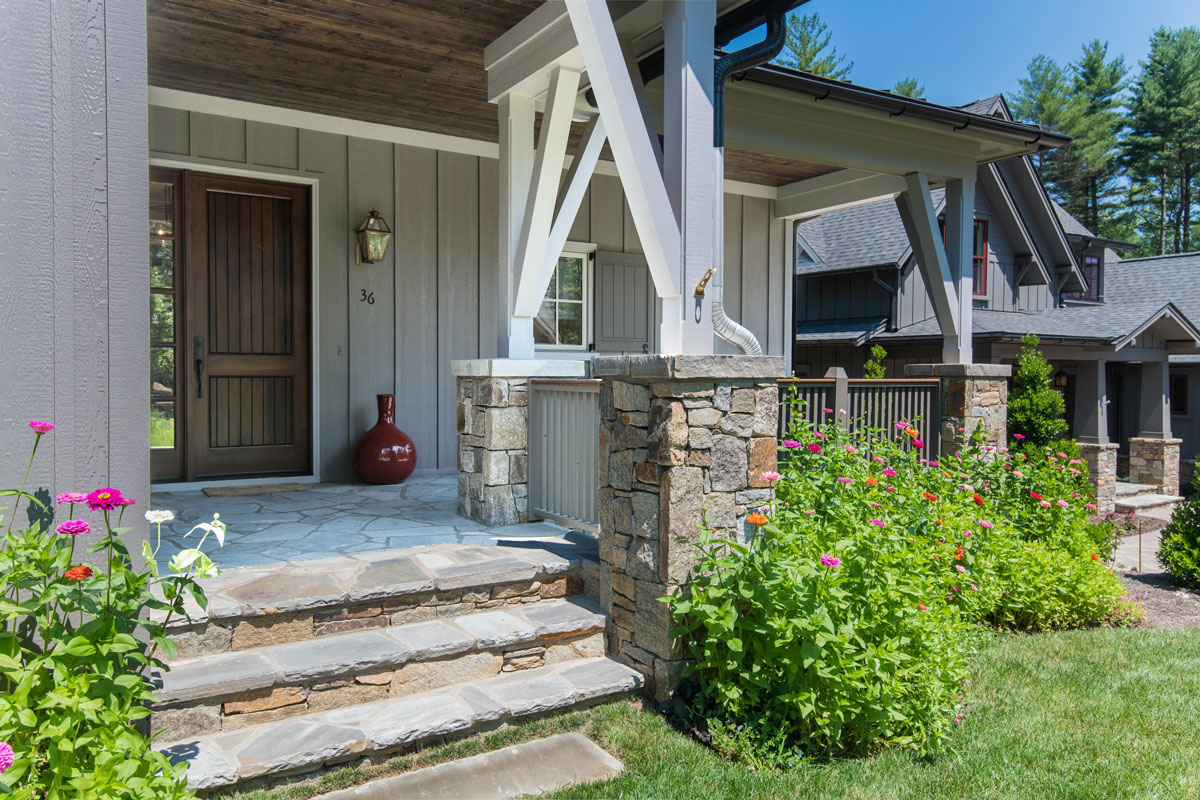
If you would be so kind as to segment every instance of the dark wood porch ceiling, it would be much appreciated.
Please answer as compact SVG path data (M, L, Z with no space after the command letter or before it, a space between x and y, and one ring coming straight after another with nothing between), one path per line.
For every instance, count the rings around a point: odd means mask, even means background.
M493 142L498 139L496 107L488 102L482 49L542 4L540 0L217 0L147 0L149 79L151 85ZM832 171L827 165L732 149L726 155L726 178L761 184L780 185Z

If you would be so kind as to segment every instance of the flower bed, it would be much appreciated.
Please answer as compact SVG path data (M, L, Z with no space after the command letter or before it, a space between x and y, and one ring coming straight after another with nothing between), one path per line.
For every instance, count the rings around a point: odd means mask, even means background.
M55 511L24 489L29 467L19 489L0 492L14 499L0 537L0 797L61 799L188 798L183 765L174 766L151 746L136 724L149 715L153 697L145 677L150 666L166 667L156 655L174 653L174 644L164 635L164 622L151 621L144 612L151 608L166 612L167 619L182 613L185 595L205 607L205 598L195 579L217 572L201 548L209 535L222 542L225 530L219 519L195 527L204 533L197 547L176 554L162 570L157 562L158 546L142 541L143 568L135 569L122 537L133 529L122 526L124 514L136 501L114 488L58 494L55 505L68 518L56 525L41 521L24 530L13 525L24 500L31 519L51 520ZM38 444L55 426L37 421L29 423L35 434L29 465L33 463ZM145 518L159 525L171 518L169 511L148 511ZM97 533L100 537L86 550L77 546L77 537Z
M707 538L690 594L668 600L695 659L693 713L704 716L728 749L766 762L795 756L858 753L889 745L909 746L923 752L939 748L967 712L968 630L972 624L1027 631L1130 622L1141 615L1105 562L1111 555L1115 534L1109 522L1089 523L1094 508L1083 462L1069 450L1012 453L984 445L978 435L965 451L927 460L918 426L900 420L893 429L845 433L828 408L821 425L797 425L782 443L777 501L746 546Z

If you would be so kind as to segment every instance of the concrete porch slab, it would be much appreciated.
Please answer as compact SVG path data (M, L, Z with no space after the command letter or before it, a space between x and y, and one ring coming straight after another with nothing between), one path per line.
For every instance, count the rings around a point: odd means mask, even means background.
M225 497L208 497L201 490L153 492L149 508L172 510L176 519L163 527L163 547L159 560L165 560L179 550L195 546L199 534L186 535L196 523L210 521L216 512L229 527L224 547L217 548L211 540L204 549L221 568L315 559L384 550L454 544L489 546L519 541L529 544L544 538L551 544L562 541L569 530L547 521L491 528L457 514L457 476L452 474L417 475L394 487L346 483L318 483L301 492L274 492ZM381 568L378 582L401 581L402 576L385 575L386 569Z

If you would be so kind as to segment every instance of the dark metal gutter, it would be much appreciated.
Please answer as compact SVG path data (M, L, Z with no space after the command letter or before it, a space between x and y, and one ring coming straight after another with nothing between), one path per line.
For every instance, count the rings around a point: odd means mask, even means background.
M830 99L843 103L886 112L892 117L898 116L950 125L956 130L972 129L998 135L1021 143L1027 146L1036 145L1039 152L1063 146L1072 141L1071 137L1036 126L1008 121L995 117L979 115L833 79L821 77L772 64L757 67L746 72L745 79L752 82L809 95L818 101Z

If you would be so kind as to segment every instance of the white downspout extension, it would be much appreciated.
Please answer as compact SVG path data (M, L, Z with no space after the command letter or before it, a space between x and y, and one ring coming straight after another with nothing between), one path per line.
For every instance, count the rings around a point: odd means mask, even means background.
M714 333L723 340L739 348L742 353L748 355L763 355L761 345L752 332L726 315L723 305L723 287L724 253L723 245L724 209L723 173L724 147L714 148L715 167L714 198L714 243L713 260L715 271L712 289L712 317Z

